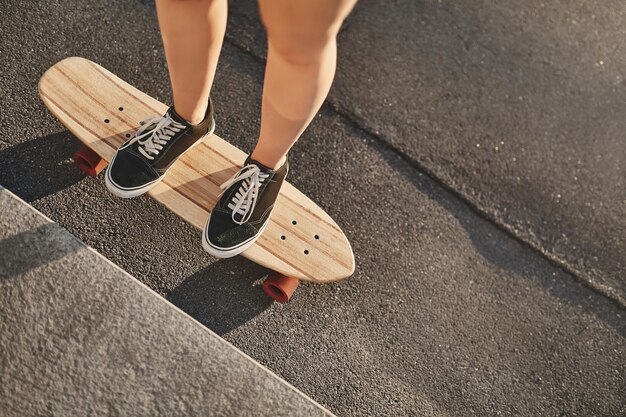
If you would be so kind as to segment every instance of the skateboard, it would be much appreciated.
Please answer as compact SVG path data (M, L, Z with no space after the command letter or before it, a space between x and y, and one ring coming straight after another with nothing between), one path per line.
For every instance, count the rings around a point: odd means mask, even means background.
M43 74L38 84L39 94L43 102L58 120L84 144L73 156L74 161L86 174L95 176L105 168L119 146L133 135L141 120L152 115L163 115L169 107L135 88L96 63L80 57L69 57L55 64ZM278 197L267 227L255 244L242 253L244 257L271 270L262 286L265 292L276 301L285 302L289 300L301 280L319 283L333 282L349 277L354 271L355 266L353 253L349 242L342 230L327 213L286 180ZM202 230L221 193L220 186L240 169L246 157L246 153L213 134L181 157L172 167L164 179L148 192L151 197L194 226Z

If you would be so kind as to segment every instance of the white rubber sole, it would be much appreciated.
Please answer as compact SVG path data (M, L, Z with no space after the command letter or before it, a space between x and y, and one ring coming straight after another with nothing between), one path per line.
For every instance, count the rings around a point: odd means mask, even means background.
M207 231L211 216L210 214L208 219L202 234L202 245L204 250L208 253L219 258L229 258L237 255L243 252L255 243L259 239L269 222L271 215L259 231L256 236L245 242L239 245L228 248L219 248L212 245L207 238Z
M110 170L117 155L117 151L116 154L108 165L105 172L105 184L108 190L117 197L124 198L134 198L147 192L163 180L163 179L176 162L173 163L160 178L142 186L133 188L128 188L122 187L116 184L115 183L110 176ZM215 124L211 130L197 141L178 157L179 158L199 144L207 139L215 130Z

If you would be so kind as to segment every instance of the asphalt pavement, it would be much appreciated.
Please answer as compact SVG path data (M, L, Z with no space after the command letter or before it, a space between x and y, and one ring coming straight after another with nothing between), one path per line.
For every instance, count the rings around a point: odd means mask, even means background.
M92 59L153 96L169 103L169 82L152 2L46 2L27 10L12 0L1 5L0 55L5 57L1 79L0 183L214 331L338 415L626 415L626 325L624 303L624 194L623 86L584 64L597 55L617 73L623 47L623 6L604 4L593 7L593 20L584 2L543 5L507 3L459 5L405 0L391 3L361 2L341 33L338 77L327 104L291 153L290 181L320 205L337 221L353 244L357 266L353 278L333 285L303 285L288 305L270 304L258 286L266 271L244 259L216 260L201 251L199 232L147 197L119 201L108 194L101 178L83 178L68 159L79 144L46 110L37 97L36 82L45 69L66 56L79 55ZM213 93L217 108L218 134L244 149L251 149L258 129L264 46L253 2L232 2L228 33ZM584 27L568 32L563 29L573 18Z
M392 1L361 0L344 26L339 42L338 73L329 100L335 110L383 143L388 144L418 170L428 174L478 212L594 288L626 306L626 116L626 5L618 0L597 3L586 1L473 2L396 0ZM244 0L232 5L230 41L262 60L266 48L255 0Z

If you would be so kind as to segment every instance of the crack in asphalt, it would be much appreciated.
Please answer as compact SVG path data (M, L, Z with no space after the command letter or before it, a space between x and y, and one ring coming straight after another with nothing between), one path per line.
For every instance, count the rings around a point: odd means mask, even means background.
M503 232L508 236L534 252L554 266L560 269L598 295L607 299L621 309L626 311L626 298L611 291L609 287L595 280L573 266L567 261L552 253L543 247L519 236L511 226L503 222L498 221L494 216L482 208L461 192L449 185L431 170L377 134L360 125L351 115L339 109L337 105L330 100L326 100L324 105L354 128L362 132L395 154L419 173L425 175L454 197L462 202L475 214ZM226 35L224 40L237 49L264 65L266 60L249 49L235 41L231 36Z

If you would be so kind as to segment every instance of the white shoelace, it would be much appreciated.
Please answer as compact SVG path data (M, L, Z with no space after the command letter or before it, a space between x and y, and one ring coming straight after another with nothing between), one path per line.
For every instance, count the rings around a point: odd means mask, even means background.
M126 146L129 146L135 142L139 142L139 152L148 159L153 160L159 153L167 143L174 135L185 127L182 123L177 122L171 118L169 113L164 116L153 116L145 119L140 122L140 126L134 137Z
M219 187L223 190L226 189L238 181L244 180L227 207L232 210L232 218L234 222L241 225L248 221L252 214L256 205L258 195L263 181L269 177L269 173L263 173L257 165L250 164L240 169L236 174ZM237 214L243 217L239 220L235 219Z

